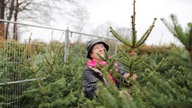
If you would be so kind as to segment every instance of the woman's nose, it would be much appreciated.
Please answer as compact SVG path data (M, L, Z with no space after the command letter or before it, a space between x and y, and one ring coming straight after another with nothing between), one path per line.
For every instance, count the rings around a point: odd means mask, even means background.
M100 47L99 50L99 51L103 51L104 49L104 47Z

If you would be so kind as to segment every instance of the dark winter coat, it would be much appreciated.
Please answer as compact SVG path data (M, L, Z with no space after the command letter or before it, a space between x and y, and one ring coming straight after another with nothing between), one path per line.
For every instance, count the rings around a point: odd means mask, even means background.
M83 82L85 97L91 100L92 100L94 96L96 96L97 85L98 81L101 81L104 85L105 83L104 78L101 76L99 72L94 70L95 68L94 69L92 68L87 67L84 71L83 77L84 76ZM125 73L125 71L121 70L119 70L119 73L122 75L126 74ZM118 82L116 83L117 87L119 86Z

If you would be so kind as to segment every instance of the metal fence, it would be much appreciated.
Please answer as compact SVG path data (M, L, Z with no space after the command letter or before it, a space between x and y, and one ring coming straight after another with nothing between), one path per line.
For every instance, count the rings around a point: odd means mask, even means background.
M40 56L42 52L46 52L46 49L50 47L48 46L52 43L54 47L51 49L58 48L58 47L63 49L60 55L63 60L63 61L67 62L69 54L71 56L85 56L86 54L86 49L84 44L89 40L93 38L99 38L108 42L110 46L110 52L113 53L117 53L117 41L116 39L89 34L72 31L68 29L62 30L64 29L60 29L49 27L41 26L29 24L15 22L3 20L1 18L0 22L5 24L5 26L8 22L10 25L17 24L18 29L19 27L18 33L21 37L22 36L19 42L10 39L14 36L13 35L11 31L8 33L9 39L5 41L0 42L1 46L0 51L0 107L7 108L22 108L21 104L18 99L29 85L38 79L26 74L25 68L23 68L23 64L27 63L27 62L30 58L31 53L35 53ZM75 49L78 45L79 44L84 45L84 47ZM80 51L76 51L74 52L79 52L82 54L72 52L72 48L74 50L82 50ZM3 31L1 31L1 33L6 33ZM35 52L31 52L32 49L32 51L37 51ZM38 57L36 60L37 60L38 63ZM40 79L38 80L42 80L44 79ZM43 48L41 47L44 46Z

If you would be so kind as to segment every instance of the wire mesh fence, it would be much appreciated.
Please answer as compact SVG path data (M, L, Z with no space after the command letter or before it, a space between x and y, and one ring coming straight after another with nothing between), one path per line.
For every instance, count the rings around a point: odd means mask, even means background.
M82 57L86 58L86 44L88 40L95 38L99 38L105 41L109 44L110 48L110 54L113 54L117 52L117 40L105 37L102 37L94 35L72 31L68 29L64 30L55 28L40 26L28 24L14 22L2 20L0 22L6 25L8 22L10 26L11 25L16 24L19 29L16 36L20 36L20 41L16 41L12 39L15 34L10 29L8 34L7 31L3 29L0 29L5 31L1 31L1 37L5 37L6 34L9 38L0 42L1 47L0 48L0 107L5 108L24 108L20 102L20 97L26 89L31 87L31 85L39 81L44 80L44 75L46 74L45 70L42 65L46 60L50 63L52 63L52 60L57 59L62 62L76 62L74 61L67 61L72 57ZM45 74L41 74L38 78L38 73L42 73L43 69ZM56 56L58 58L53 58Z

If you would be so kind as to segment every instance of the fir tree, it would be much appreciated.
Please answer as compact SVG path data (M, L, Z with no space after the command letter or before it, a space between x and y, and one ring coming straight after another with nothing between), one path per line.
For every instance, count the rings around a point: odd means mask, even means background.
M152 24L149 28L137 42L137 31L135 25L136 27L136 15L135 6L136 0L134 0L133 5L133 15L131 16L132 20L131 25L132 23L132 36L131 41L129 40L127 40L123 38L111 27L110 28L110 32L119 40L133 49L136 48L137 48L143 44L149 36L154 26L156 19L155 17L154 20Z
M180 42L186 47L184 48L188 51L190 58L191 64L192 66L192 23L188 23L188 28L184 31L180 24L178 24L178 21L175 15L172 14L171 16L172 24L168 23L166 19L164 18L161 19L162 21L168 29L173 35L175 37L179 40L180 40Z

